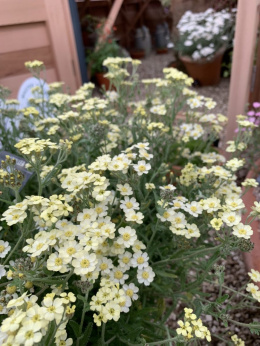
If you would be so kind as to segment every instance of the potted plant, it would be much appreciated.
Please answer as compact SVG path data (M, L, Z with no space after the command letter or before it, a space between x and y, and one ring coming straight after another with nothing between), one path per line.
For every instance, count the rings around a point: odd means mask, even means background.
M198 81L202 86L207 85L212 85L217 84L220 80L221 63L225 51L232 41L234 30L235 10L229 11L224 9L224 10L217 12L212 9L208 9L207 11L199 13L192 13L190 10L184 13L177 26L179 33L176 41L175 48L188 73L193 79Z
M113 34L117 27L113 27L112 31L104 34L103 30L104 24L99 22L96 28L98 39L97 44L93 50L89 50L87 54L87 61L90 66L91 76L95 76L97 84L101 87L104 85L106 90L109 90L110 86L109 79L104 76L107 72L107 67L103 66L103 62L106 58L110 57L114 57L121 56L122 54L120 46L117 43L115 38Z

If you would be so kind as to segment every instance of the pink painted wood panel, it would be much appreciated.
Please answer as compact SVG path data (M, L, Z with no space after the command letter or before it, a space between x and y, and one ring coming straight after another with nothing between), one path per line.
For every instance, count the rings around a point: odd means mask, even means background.
M248 101L252 75L253 63L255 51L257 34L259 19L259 12L260 0L238 0L238 8L235 33L233 57L230 88L228 110L228 123L226 129L225 141L231 140L234 136L234 132L237 127L236 120L236 115L243 114L245 113L245 109Z
M47 28L45 22L41 22L37 23L29 23L17 25L5 26L1 27L0 34L0 49L1 53L12 52L22 50L47 46L50 44L50 38L48 37Z
M0 79L0 84L8 88L13 92L10 96L12 98L16 98L19 90L20 86L26 79L31 77L31 75L28 71L28 73L18 75L14 75L10 77ZM49 83L54 82L58 80L57 74L55 68L51 68L46 70L46 79Z
M71 93L74 93L77 88L82 84L78 59L75 41L68 0L0 0L0 84L7 86L13 91L12 97L16 97L15 93L17 93L22 82L30 76L24 68L24 62L30 60L36 59L41 60L46 64L47 70L47 82L60 81L64 81Z
M45 5L43 0L0 0L0 26L27 23L38 22L46 20L46 16Z

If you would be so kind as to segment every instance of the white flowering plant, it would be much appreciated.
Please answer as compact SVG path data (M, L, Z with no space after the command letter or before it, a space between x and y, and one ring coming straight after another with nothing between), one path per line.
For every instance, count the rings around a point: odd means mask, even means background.
M104 62L109 71L108 76L117 91L109 91L101 98L92 97L93 84L85 84L73 96L62 92L62 83L49 84L48 98L36 87L30 107L20 110L13 108L14 102L3 101L2 107L7 117L10 109L21 117L19 128L13 130L17 136L15 145L11 146L13 139L8 138L1 143L12 151L1 161L0 180L1 239L0 244L0 338L2 346L13 345L152 345L171 343L178 345L196 345L202 341L223 340L229 345L244 344L237 334L231 336L227 331L216 335L208 328L205 316L210 315L228 327L234 325L250 329L252 333L259 333L260 322L243 323L231 317L232 312L254 307L260 300L260 292L257 285L260 281L260 273L253 270L249 273L249 282L236 291L225 285L225 268L222 261L234 250L250 251L253 245L249 239L252 234L251 221L260 214L260 208L256 204L245 225L241 221L241 212L244 207L240 189L235 182L235 172L244 162L235 158L228 161L211 146L226 122L224 115L211 113L215 106L214 101L201 96L187 87L193 82L188 76L174 69L165 69L165 78L139 81L137 73L140 62L127 58L109 58ZM12 155L23 157L27 163L26 168L35 174L22 190L24 177ZM26 64L38 79L45 65L38 61ZM211 284L218 287L219 295L214 302L204 286ZM146 98L142 101L135 101L141 83L146 85ZM176 315L173 327L168 323L172 312ZM178 172L171 172L172 165L179 165ZM243 297L237 304L232 303L236 296Z
M175 48L180 56L189 56L193 61L206 60L211 60L220 49L229 47L232 43L234 33L234 29L236 9L231 10L227 9L224 9L220 11L216 11L211 8L204 12L194 13L190 11L186 11L177 25L178 33L176 40Z

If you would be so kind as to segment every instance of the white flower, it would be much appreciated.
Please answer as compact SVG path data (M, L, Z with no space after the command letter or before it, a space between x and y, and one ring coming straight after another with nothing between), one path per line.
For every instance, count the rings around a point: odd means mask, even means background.
M152 106L154 107L150 108L150 112L154 114L163 115L167 114L166 113L166 109L164 105L158 105L156 106Z
M248 273L248 274L253 281L256 282L260 282L260 273L257 271L253 269L250 270L252 271Z
M184 43L185 46L190 46L194 43L190 40L186 40Z
M5 242L2 240L0 240L0 258L4 258L7 254L10 251L11 247L7 241Z
M149 154L146 150L142 149L140 149L139 154L140 158L145 158L143 159L150 160L152 157L153 159L153 154Z
M155 274L150 266L149 266L142 269L138 269L137 274L137 279L139 283L144 283L145 286L149 286L150 284L154 279Z
M110 280L115 282L116 283L120 283L122 285L124 284L127 279L128 279L129 275L124 273L126 269L127 268L123 268L119 266L118 267L114 267L114 268L110 273Z
M122 254L117 257L119 257L119 261L118 262L119 266L120 266L126 270L130 269L131 265L131 263L132 253L131 253L127 251Z
M55 322L60 322L64 310L63 303L61 298L57 298L53 300L52 298L48 297L46 298L44 298L43 303L43 311L42 309L43 316L46 320L51 321L55 319L57 321Z
M135 147L139 149L143 149L148 150L149 148L149 143L147 142L142 142L135 145Z
M141 250L146 249L146 247L141 241L137 240L136 240L132 248L133 251L136 252L140 251Z
M132 195L133 193L133 191L130 185L128 184L120 185L122 184L117 184L116 186L118 191L122 194L120 195L127 196Z
M198 51L194 51L192 55L192 59L196 61L197 60L201 59L201 56L199 52Z
M101 272L101 274L108 274L110 273L110 269L114 268L113 267L113 263L112 260L107 258L108 257L101 257L103 258L99 259L98 266Z
M119 304L121 308L121 312L127 313L129 312L129 308L132 304L131 300L129 296L125 296L124 300L119 303Z
M123 288L127 296L131 298L131 300L136 300L138 299L138 295L136 294L139 290L139 288L132 283L128 284L130 285L125 284L124 283Z
M233 227L233 235L234 235L240 238L250 239L250 237L253 233L253 231L250 225L245 225L241 223L239 223L239 224Z
M135 213L135 212L136 211L132 210L126 213L126 221L137 222L135 223L141 224L144 222L142 221L144 217L144 215L140 212Z
M241 220L241 216L238 214L234 212L224 212L222 216L222 220L228 225L226 226L234 226L239 224Z
M1 326L1 331L5 333L6 332L12 333L13 332L17 330L20 326L21 321L25 318L26 314L26 313L21 310L17 309L16 309L12 315L8 318L4 319Z
M151 168L151 166L148 162L147 164L144 160L140 161L137 161L139 162L135 165L133 165L134 170L137 172L138 176L140 176L144 174L147 174Z
M192 203L186 203L184 210L188 212L191 215L195 217L199 217L197 216L203 212L203 210L201 206L198 202L194 201L190 202Z
M38 343L39 343L42 338L43 335L40 330L42 326L41 322L38 322L34 323L29 323L22 326L19 330L15 338L15 342L16 342L25 346L32 346Z
M149 266L148 265L149 258L148 253L139 251L135 253L134 254L132 258L131 263L133 267L138 267L138 269L142 269Z
M196 238L200 237L200 233L198 227L194 224L187 224L186 227L184 236L188 239L192 238L193 237L198 237Z
M166 186L160 186L159 188L164 191L172 191L176 190L176 187L174 185L170 184Z
M72 260L72 265L74 268L74 270L75 274L80 275L84 275L95 270L97 263L97 259L95 254L93 253L89 254L88 252L82 251L78 253L76 258Z
M120 208L124 210L125 213L129 211L136 210L140 209L139 208L139 204L133 196L131 199L127 196L124 198L125 199L120 201Z
M70 270L69 269L66 265L70 260L70 258L66 257L61 257L58 253L54 253L52 254L51 254L47 261L47 269L51 271L59 271L60 273L64 273Z
M0 345L2 345L6 339L7 339L8 335L7 333L4 333L0 331Z
M119 244L123 244L126 248L128 248L134 244L134 243L137 239L136 231L130 227L128 226L124 227L126 228L121 227L118 231L121 236L119 237L117 241Z
M178 228L185 228L185 227L187 223L186 218L185 220L185 215L183 213L179 212L174 212L174 213L171 217L169 221L170 221L173 227Z
M4 275L5 277L6 271L7 270L5 270L3 265L0 265L0 280Z
M115 91L108 91L107 90L106 95L109 99L111 102L112 100L112 102L117 100L119 96L117 92Z

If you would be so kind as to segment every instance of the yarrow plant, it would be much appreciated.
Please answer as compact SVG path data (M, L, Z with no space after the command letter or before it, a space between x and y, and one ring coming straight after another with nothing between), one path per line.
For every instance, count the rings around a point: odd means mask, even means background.
M224 260L234 250L250 251L253 246L249 238L252 234L251 221L260 214L260 208L256 203L245 225L241 220L241 212L244 207L241 197L241 188L236 185L235 171L243 165L243 161L234 157L228 161L211 146L222 130L227 118L223 115L213 113L215 102L189 89L192 79L176 69L164 69L164 79L139 80L137 72L140 62L127 58L109 58L104 63L108 68L108 76L117 90L106 92L102 98L92 97L93 84L84 84L74 95L64 94L61 83L50 83L47 98L37 86L30 106L19 110L14 101L10 103L2 95L2 113L4 118L20 116L19 128L13 123L11 138L5 136L2 145L10 151L1 162L0 177L1 192L0 289L0 339L2 345L121 345L155 345L169 343L197 345L203 340L209 343L218 339L227 344L243 345L242 339L225 331L221 334L213 334L206 322L205 315L210 315L217 321L221 321L227 328L233 324L250 329L252 333L259 333L260 323L254 322L247 324L232 318L232 312L255 306L260 301L258 286L260 275L256 270L249 273L249 282L237 292L225 285ZM19 157L27 161L26 168L34 174L24 187L25 175L19 169ZM211 282L220 290L215 302L204 286ZM27 63L28 68L39 79L43 64ZM135 96L142 82L145 86L146 98L136 103ZM236 295L244 298L238 303L234 303ZM176 318L169 323L173 311ZM177 164L179 169L172 171Z
M225 9L217 12L211 8L204 12L194 13L187 10L180 20L177 26L179 32L176 43L175 48L181 56L186 56L191 57L192 60L196 61L205 59L209 60L213 58L218 51L223 47L227 48L232 41L234 32L234 26L236 9L229 10Z

